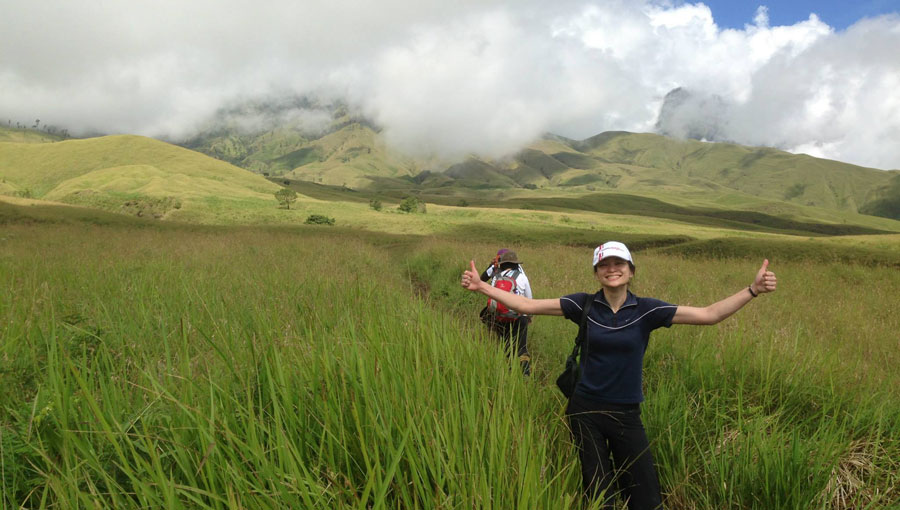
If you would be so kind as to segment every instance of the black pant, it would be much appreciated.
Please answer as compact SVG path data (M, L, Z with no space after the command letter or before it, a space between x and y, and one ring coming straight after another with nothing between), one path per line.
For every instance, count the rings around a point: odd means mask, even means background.
M480 317L482 321L490 330L494 334L503 342L508 356L514 353L519 357L520 361L528 361L530 358L527 347L527 341L528 325L530 321L530 317L523 317L510 322L500 322L497 317L489 313L486 308L481 311Z
M514 353L523 361L529 359L527 344L528 323L529 319L525 318L521 318L511 322L498 322L495 330L498 335L503 341L508 354Z
M593 499L604 493L604 508L612 508L617 493L628 500L628 509L633 510L656 510L662 508L661 493L657 474L647 437L641 421L639 404L607 404L592 402L573 394L566 411L574 440L579 452L585 497Z

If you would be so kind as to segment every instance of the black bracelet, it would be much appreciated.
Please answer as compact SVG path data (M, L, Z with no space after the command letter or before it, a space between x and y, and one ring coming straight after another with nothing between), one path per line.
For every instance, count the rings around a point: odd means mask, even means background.
M748 286L748 290L753 298L754 298L758 297L758 293L757 293L752 290L752 286Z

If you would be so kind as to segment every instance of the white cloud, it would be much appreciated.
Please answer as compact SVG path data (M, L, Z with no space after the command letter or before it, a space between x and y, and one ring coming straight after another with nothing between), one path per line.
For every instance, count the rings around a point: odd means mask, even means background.
M471 153L501 157L547 131L581 139L608 130L652 131L665 93L680 86L703 97L718 97L723 107L715 109L722 135L739 143L769 145L880 168L900 168L900 62L894 54L900 45L900 17L893 15L864 20L844 31L834 31L815 16L791 26L771 26L764 8L741 30L718 28L708 7L700 3L672 7L669 3L510 0L446 2L435 0L265 2L142 0L127 3L73 2L9 2L0 21L0 116L29 123L36 119L78 131L130 132L155 136L186 136L217 110L240 99L264 99L308 94L347 99L382 125L389 140L405 150L448 157ZM708 113L700 100L695 110L672 118L693 122Z

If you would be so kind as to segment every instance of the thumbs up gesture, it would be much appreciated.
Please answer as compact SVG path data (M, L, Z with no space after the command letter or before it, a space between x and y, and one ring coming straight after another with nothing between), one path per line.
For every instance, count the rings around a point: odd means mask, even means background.
M765 259L756 276L754 281L751 285L751 290L758 294L773 292L776 290L777 279L774 272L768 270L769 260Z
M480 279L480 277L475 265L474 260L470 260L470 268L462 273L461 282L461 286L471 291L476 291L483 282Z

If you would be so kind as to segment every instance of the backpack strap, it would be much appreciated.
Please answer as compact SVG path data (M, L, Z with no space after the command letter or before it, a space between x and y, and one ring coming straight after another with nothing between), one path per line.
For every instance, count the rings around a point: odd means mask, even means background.
M495 269L490 278L492 286L497 278L501 277L502 273L506 271L513 271L506 277L511 279L518 289L517 278L521 272L519 269L509 269L503 270Z
M587 350L588 348L586 340L587 328L587 320L593 301L596 296L596 293L586 297L582 307L582 316L580 322L578 334L575 345L572 352L572 356L574 357L578 356L579 352L584 344L584 354L587 355Z
M522 273L518 269L513 270L513 271L509 277L510 278L512 279L514 286L514 290L518 289L518 285L517 280L518 276Z

